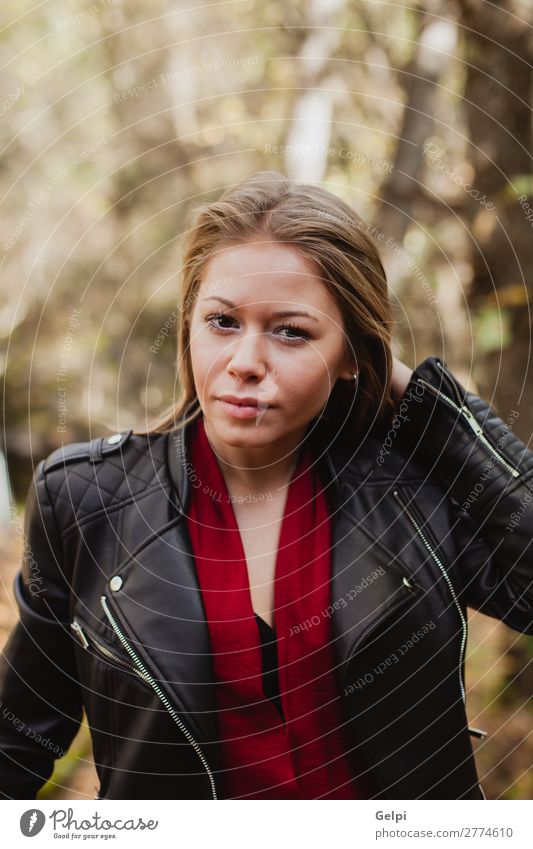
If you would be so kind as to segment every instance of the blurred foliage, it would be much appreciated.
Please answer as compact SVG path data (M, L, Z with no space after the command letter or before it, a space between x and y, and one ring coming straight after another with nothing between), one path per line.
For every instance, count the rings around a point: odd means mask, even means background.
M49 780L38 792L36 798L40 799L69 798L68 789L76 785L81 768L91 767L92 747L90 732L85 714L78 733L64 756L55 761L54 771ZM84 778L84 792L82 798L96 798L99 783L97 779L94 783L94 789L88 786L88 780ZM95 772L93 766L91 772ZM67 789L67 794L63 793Z

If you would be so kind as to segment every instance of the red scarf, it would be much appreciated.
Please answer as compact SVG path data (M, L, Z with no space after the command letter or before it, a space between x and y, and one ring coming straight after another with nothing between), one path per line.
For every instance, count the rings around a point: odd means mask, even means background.
M208 625L213 656L219 729L223 798L298 799L342 799L371 798L370 781L351 777L358 772L346 752L348 747L334 665L335 659L326 609L330 604L330 520L324 496L313 469L309 443L305 442L288 491L275 570L274 618L277 641L280 692L285 724L273 703L264 695L262 683L262 658L259 632L252 605L247 567L239 530L225 481L200 416L191 426L192 493L187 522Z

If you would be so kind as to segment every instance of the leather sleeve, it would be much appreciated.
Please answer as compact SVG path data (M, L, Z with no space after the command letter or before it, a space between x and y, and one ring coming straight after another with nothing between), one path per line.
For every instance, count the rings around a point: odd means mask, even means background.
M0 799L34 799L38 791L51 775L55 760L64 754L79 727L82 715L82 698L76 675L72 639L69 623L69 580L63 570L61 544L53 508L48 495L42 461L36 468L26 500L24 519L24 547L21 567L15 579L14 588L19 611L19 619L10 636L0 660Z
M459 549L458 567L463 587L462 602L490 616L496 617L520 632L533 634L533 454L511 430L520 412L511 410L504 422L483 399L465 389L439 357L428 357L415 369L402 400L404 419L402 425L411 450L422 456L428 475L435 471L443 481L456 509L456 522L452 532L456 536Z

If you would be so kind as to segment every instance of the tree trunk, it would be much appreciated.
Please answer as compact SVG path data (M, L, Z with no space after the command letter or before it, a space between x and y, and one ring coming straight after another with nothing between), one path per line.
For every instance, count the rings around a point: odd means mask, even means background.
M475 272L467 300L474 316L501 321L506 332L503 339L495 338L492 344L480 339L481 344L474 343L478 354L475 365L475 378L480 394L487 398L503 420L513 417L512 428L527 445L533 431L533 371L530 364L531 352L530 300L533 289L531 270L533 263L533 213L528 221L526 204L533 206L531 157L532 143L530 102L531 96L531 43L530 24L521 18L510 2L489 5L481 0L459 0L458 5L463 38L466 75L464 97L474 173L468 208L471 234L471 261ZM505 628L502 638L501 651L506 660L501 699L505 701L505 687L518 705L531 698L533 675L533 639Z

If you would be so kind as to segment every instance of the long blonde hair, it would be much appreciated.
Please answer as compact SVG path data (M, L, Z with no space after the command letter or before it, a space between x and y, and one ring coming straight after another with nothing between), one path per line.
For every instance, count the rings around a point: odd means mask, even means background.
M338 379L320 416L320 425L331 442L341 434L350 439L374 422L391 423L395 410L391 389L392 357L391 347L393 320L385 272L379 256L377 244L360 218L344 201L318 185L292 182L278 171L262 171L225 190L219 199L196 207L187 218L183 249L178 331L177 376L180 389L178 399L138 434L160 433L184 426L198 416L201 410L195 389L190 354L190 335L191 317L206 265L215 251L228 246L242 244L256 237L290 245L318 268L322 279L339 307L344 322L346 353L358 363L358 386L343 379Z

